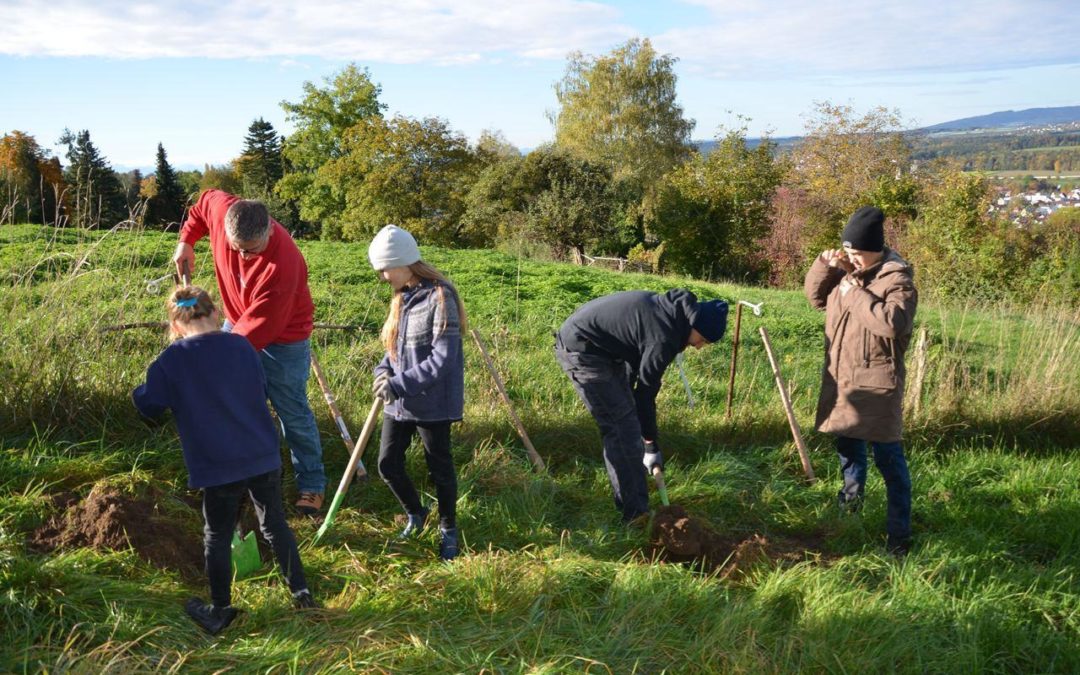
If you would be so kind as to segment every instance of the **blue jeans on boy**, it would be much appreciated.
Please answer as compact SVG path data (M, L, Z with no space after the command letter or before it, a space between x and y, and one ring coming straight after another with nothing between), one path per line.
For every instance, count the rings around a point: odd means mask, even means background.
M911 480L901 441L883 443L871 442L875 463L885 482L887 495L887 517L886 528L890 541L897 542L909 539L911 535ZM841 502L862 502L867 475L867 441L842 436L837 438L836 446L843 473L844 485L840 492Z
M326 485L326 479L322 458L321 440L316 422L308 400L307 391L311 360L310 341L306 339L294 342L270 344L261 351L260 355L267 383L267 395L282 427L289 448L298 491L324 494ZM232 324L226 320L222 329L227 332L231 331Z
M252 501L263 536L274 552L280 571L287 581L291 591L295 593L308 588L294 535L286 521L282 500L279 468L272 471L228 484L205 488L203 492L204 540L205 565L210 585L212 603L219 608L231 605L231 544L243 495L247 493Z

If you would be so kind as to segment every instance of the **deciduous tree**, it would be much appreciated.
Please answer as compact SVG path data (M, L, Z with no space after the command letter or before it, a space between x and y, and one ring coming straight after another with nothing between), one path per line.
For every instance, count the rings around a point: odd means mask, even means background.
M324 182L342 197L346 205L342 215L344 237L353 240L364 240L389 222L414 229L428 241L450 244L455 242L464 205L464 195L475 176L476 163L463 135L450 129L445 121L437 118L418 120L402 117L387 120L373 115L351 128L345 135L341 156L325 165L322 172Z
M283 154L289 168L277 185L279 195L299 203L300 216L307 221L322 222L323 238L336 238L340 236L346 196L327 173L327 164L343 156L346 132L362 121L381 116L386 106L377 100L382 88L372 82L368 71L351 63L332 78L326 78L322 88L308 81L303 85L304 97L299 103L281 102L287 118L297 130L284 141Z
M682 272L708 278L720 277L755 282L762 280L769 270L769 263L762 254L761 241L768 235L772 197L785 173L784 164L774 159L773 144L767 140L752 148L748 146L743 128L719 137L717 145L707 157L697 157L671 172L662 182L649 229L663 241L667 264Z
M58 160L41 148L32 136L20 131L13 131L0 138L0 222L25 222L52 223L56 218L56 196L62 193L64 188L62 174Z

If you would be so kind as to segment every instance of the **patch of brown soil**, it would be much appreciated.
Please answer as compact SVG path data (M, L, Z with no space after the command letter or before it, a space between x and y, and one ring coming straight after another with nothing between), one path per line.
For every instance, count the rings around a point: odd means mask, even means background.
M199 576L203 567L202 546L198 531L191 523L165 513L160 507L161 495L153 492L137 496L123 494L114 488L95 486L82 502L69 493L53 497L54 504L64 509L31 534L29 545L39 551L85 547L116 550L134 549L140 556L154 566L175 571L192 578Z
M650 534L650 554L654 558L693 565L709 573L718 573L722 579L741 579L756 565L803 561L810 557L828 559L833 556L822 555L822 540L813 537L793 538L776 537L769 539L759 534L744 538L725 536L716 532L703 520L690 516L682 506L673 505L660 508L656 513Z

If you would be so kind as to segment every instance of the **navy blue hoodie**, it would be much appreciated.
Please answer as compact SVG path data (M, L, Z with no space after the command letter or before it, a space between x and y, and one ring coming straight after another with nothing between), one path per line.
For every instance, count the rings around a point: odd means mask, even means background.
M269 472L281 466L278 435L266 401L266 383L259 355L244 336L216 331L180 339L165 349L148 369L145 383L134 390L133 401L140 413L149 418L159 418L168 408L173 411L192 488L210 487L234 482Z
M558 333L566 350L606 356L626 363L633 372L633 389L638 416L644 438L656 441L657 433L655 400L660 388L664 372L673 359L686 348L693 321L697 313L697 299L693 293L684 289L675 289L662 294L644 291L624 291L594 299L581 306L562 325Z

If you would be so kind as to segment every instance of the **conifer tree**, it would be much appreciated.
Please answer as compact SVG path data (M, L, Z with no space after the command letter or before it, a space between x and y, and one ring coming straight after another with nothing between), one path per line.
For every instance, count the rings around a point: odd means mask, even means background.
M242 155L236 161L236 168L247 192L269 193L283 174L282 139L274 129L271 123L259 118L251 123L246 136Z
M176 173L169 163L163 146L160 142L157 149L155 173L156 193L148 202L146 223L166 225L179 222L182 217L186 202L186 197L177 177Z
M105 158L91 141L88 129L73 134L70 130L65 130L59 143L68 147L66 154L69 164L65 171L65 181L71 186L69 224L79 227L110 227L127 218L125 194L119 178Z

